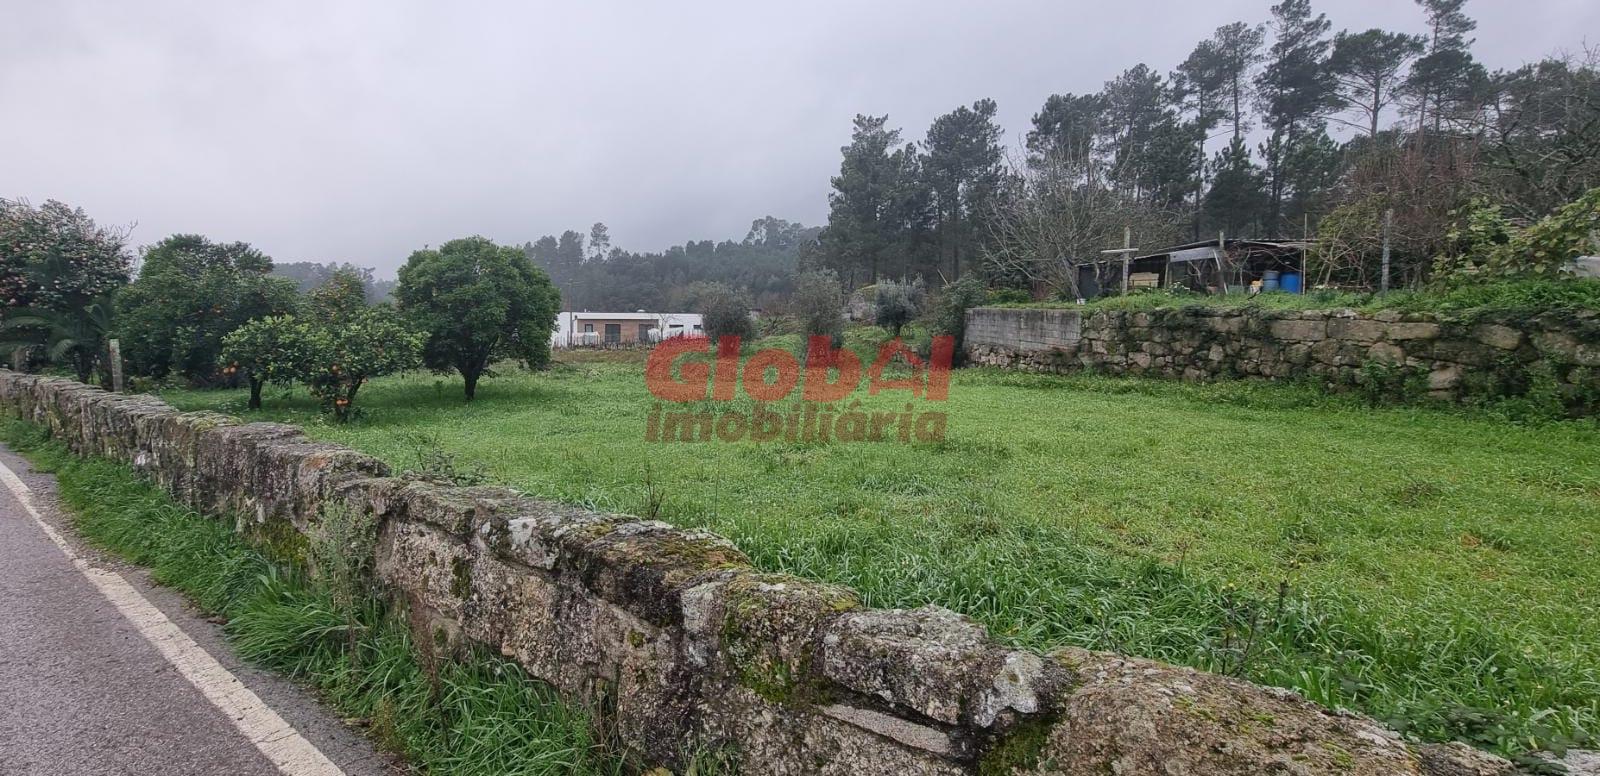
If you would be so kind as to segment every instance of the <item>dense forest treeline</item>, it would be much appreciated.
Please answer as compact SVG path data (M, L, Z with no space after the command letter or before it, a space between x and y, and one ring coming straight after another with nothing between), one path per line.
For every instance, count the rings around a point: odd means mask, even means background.
M755 306L771 306L785 300L794 287L795 269L802 253L814 246L820 229L769 216L755 220L743 240L691 241L659 252L635 253L612 246L605 223L594 223L587 236L569 229L559 236L547 235L523 246L524 253L548 273L562 293L564 309L627 311L642 309L653 311L681 311L693 309L708 283L743 289Z

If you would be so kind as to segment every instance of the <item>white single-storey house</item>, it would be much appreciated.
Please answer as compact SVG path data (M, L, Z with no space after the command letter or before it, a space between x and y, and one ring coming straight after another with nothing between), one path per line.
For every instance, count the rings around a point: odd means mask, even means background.
M670 337L703 335L702 315L693 313L605 312L585 312L558 312L556 331L552 333L551 344L552 348L623 346L655 343Z

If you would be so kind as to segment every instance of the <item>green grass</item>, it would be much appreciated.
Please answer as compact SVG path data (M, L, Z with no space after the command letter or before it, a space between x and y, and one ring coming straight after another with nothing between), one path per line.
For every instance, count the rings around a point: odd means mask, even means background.
M305 681L344 716L365 719L372 738L433 774L498 776L502 774L621 774L622 764L592 737L588 717L562 704L547 686L526 676L515 664L487 656L467 661L440 661L434 671L425 670L402 622L373 601L363 602L355 613L337 606L327 590L240 540L223 522L207 519L175 503L123 465L99 459L77 459L58 443L46 441L36 427L12 420L0 432L0 437L56 476L63 499L73 509L75 527L93 543L152 570L156 581L186 593L203 609L227 618L226 632L238 653L247 660Z
M714 443L646 444L647 395L640 365L611 357L486 380L475 403L462 402L460 380L418 373L376 380L361 393L362 416L346 426L330 423L299 392L268 393L266 410L246 417L299 422L314 436L368 450L401 470L435 464L442 449L457 467L544 497L714 530L735 540L760 567L853 586L875 607L941 604L980 619L1005 641L1038 648L1072 645L1123 651L1292 687L1323 703L1362 710L1429 740L1460 739L1509 752L1583 739L1600 727L1600 568L1595 560L1600 514L1600 432L1592 422L1516 426L1478 413L1412 408L1375 409L1308 389L1249 382L1204 385L963 370L954 378L946 441L920 444ZM245 413L242 392L174 392L165 397L179 407ZM878 396L865 403L898 408L903 398Z

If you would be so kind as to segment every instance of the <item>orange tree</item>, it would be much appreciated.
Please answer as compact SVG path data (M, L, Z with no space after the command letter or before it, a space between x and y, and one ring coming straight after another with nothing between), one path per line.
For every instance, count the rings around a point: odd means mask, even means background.
M457 371L463 376L466 400L473 400L478 382L496 359L514 358L533 368L545 366L549 358L549 340L561 297L545 272L534 265L520 249L500 246L481 236L448 241L438 248L415 251L400 270L394 295L409 321L426 334L422 357L427 367L440 372Z
M335 321L308 326L304 328L302 380L341 423L349 418L359 389L369 378L418 367L424 336L406 326L392 308L382 305L353 310Z

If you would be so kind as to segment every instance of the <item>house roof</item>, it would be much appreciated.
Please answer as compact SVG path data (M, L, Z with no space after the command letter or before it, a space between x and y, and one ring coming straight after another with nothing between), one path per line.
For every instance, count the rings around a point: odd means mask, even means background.
M592 312L585 311L569 313L574 320L628 320L655 321L668 318L698 318L698 314L680 313L611 312Z
M1315 244L1315 240L1271 240L1228 239L1224 242L1228 249L1243 248L1256 248L1265 250L1288 251L1303 251ZM1157 258L1189 250L1215 248L1218 241L1214 239L1174 246L1144 254L1133 256L1134 260Z

